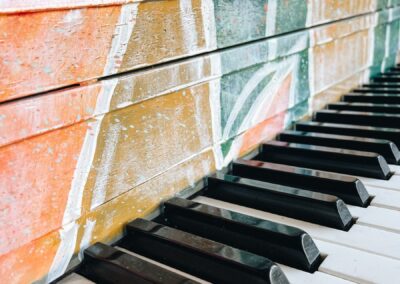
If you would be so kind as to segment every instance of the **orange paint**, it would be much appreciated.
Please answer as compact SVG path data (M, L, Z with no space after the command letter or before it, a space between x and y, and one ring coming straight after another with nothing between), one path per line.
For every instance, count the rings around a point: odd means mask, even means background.
M120 11L120 6L109 6L111 7L42 12L0 16L0 28L2 32L0 36L0 80L0 102L47 90L91 79L102 74L110 48L113 35Z
M0 256L0 275L1 283L14 284L21 283L31 283L41 279L46 275L50 268L59 244L59 237L57 232L55 232L33 241L5 255Z
M43 135L5 147L0 149L0 159L2 167L0 173L0 256L47 233L60 228L74 172L87 129L86 123L81 123L68 128L61 129L55 133L49 133L49 135Z
M76 88L64 91L53 92L53 93L13 102L0 104L0 147L26 138L32 136L44 133L54 129L71 125L92 117L95 110L97 99L101 90L101 85L98 84L89 86Z

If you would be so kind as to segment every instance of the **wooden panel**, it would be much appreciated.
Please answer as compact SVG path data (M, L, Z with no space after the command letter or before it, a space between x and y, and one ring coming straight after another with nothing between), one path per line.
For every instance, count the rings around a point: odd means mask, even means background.
M74 254L96 241L109 241L120 236L123 225L129 220L150 213L165 199L194 184L205 175L223 166L257 146L264 139L270 139L293 121L307 115L312 108L321 106L364 79L371 64L374 71L393 65L398 48L399 8L394 8L304 30L313 24L367 12L389 5L388 1L309 1L307 6L304 1L217 1L205 0L181 1L157 1L91 8L37 12L18 17L12 14L0 16L0 24L6 28L0 43L3 47L0 86L2 100L14 100L0 104L0 189L0 278L19 283L51 280L63 273ZM300 29L301 31L258 41L137 72L132 72L99 81L87 81L101 76L117 73L280 33ZM21 98L26 95L86 80L81 86L29 97ZM242 22L243 17L256 11L254 18ZM70 5L87 5L83 0L69 2ZM33 7L33 2L27 1L25 7ZM66 2L56 1L52 5L62 5ZM46 9L37 2L37 9Z
M233 1L211 0L193 0L189 1L169 0L136 2L121 5L121 1L95 1L96 5L114 3L120 5L45 11L32 13L0 15L0 29L3 31L0 38L0 62L0 101L9 100L99 78L118 73L224 47L296 30L335 19L340 19L372 11L377 8L376 1L345 1L337 0L311 1L308 5L302 0L279 1L273 0L237 0ZM67 1L59 0L54 2L32 1L12 3L8 1L2 2L0 7L7 11L12 7L19 11L60 7L64 8L89 5L85 0Z
M61 275L67 267L70 260L75 253L98 241L108 242L121 234L124 224L138 217L143 217L155 210L161 201L171 197L185 188L192 186L205 175L215 170L213 153L210 148L204 151L185 161L169 169L165 172L138 186L133 190L119 196L97 208L87 215L83 216L75 222L67 224L60 229L39 238L11 252L0 257L0 277L6 283L26 283L41 279L47 283Z
M0 254L3 254L44 234L74 220L86 212L117 196L154 176L159 174L175 164L199 152L212 144L211 121L207 83L192 87L111 113L104 116L29 139L0 149L0 160L3 166L0 176L0 187L4 190L0 191L0 231L6 232L0 235Z
M318 110L323 108L326 104L331 103L338 101L343 94L347 93L367 80L369 74L368 69L366 69L342 81L337 83L330 88L328 88L321 92L313 95L310 99L310 112Z
M163 66L146 71L139 72L83 86L7 103L0 104L0 146L5 145L62 127L92 118L155 97L180 89L216 78L222 78L216 87L218 92L221 83L223 97L222 102L233 101L250 78L264 72L264 78L268 80L267 75L276 80L281 80L289 69L296 74L301 79L298 83L303 87L298 89L292 87L292 92L300 92L292 95L293 100L292 105L300 101L304 101L309 95L308 76L308 67L309 57L312 53L307 54L306 49L310 46L319 46L314 49L324 50L315 54L328 53L328 46L333 46L353 43L356 36L347 37L360 31L365 31L374 25L374 17L368 16L342 22L263 41L177 63ZM373 41L372 33L368 42L357 41L358 46L367 53L371 52L370 47ZM349 58L353 49L346 51L341 51ZM349 75L353 68L349 68L343 75ZM331 78L324 74L324 80ZM276 108L275 113L283 110ZM264 66L259 65L269 63ZM68 112L63 111L67 108Z

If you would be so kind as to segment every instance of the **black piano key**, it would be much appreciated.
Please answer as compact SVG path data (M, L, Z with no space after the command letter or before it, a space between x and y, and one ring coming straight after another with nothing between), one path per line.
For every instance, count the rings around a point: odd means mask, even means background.
M273 262L266 258L210 240L147 220L141 219L137 219L127 225L127 236L121 241L120 246L144 256L178 269L205 280L215 283L285 283L289 283L286 277L280 268Z
M270 141L262 145L262 151L255 159L263 161L285 164L296 166L354 175L386 180L391 177L389 166L383 157L377 153L365 152L343 149L319 146L292 143L277 141Z
M352 90L353 93L366 93L383 94L400 94L400 88L391 88L374 86L372 87L363 87Z
M398 83L400 83L400 75L398 74L384 74L377 76L373 78L373 82L382 83L387 83L385 82L394 83L393 85L397 85L398 88L400 88L400 84L395 84Z
M363 84L362 88L379 89L398 89L400 88L400 84L394 81L387 81L385 82L374 82Z
M368 138L330 134L319 133L315 132L295 131L288 130L279 134L277 138L278 140L287 142L331 147L335 147L377 153L383 156L387 162L394 164L398 164L400 160L400 153L396 145L392 142L388 140L380 140Z
M353 218L346 205L341 199L331 195L323 194L291 187L228 175L219 174L209 177L207 188L203 195L216 199L280 215L285 216L342 230L347 230L353 225Z
M322 110L314 113L313 120L319 122L323 122L345 124L353 124L360 125L377 127L394 128L400 128L400 115L396 114L375 113L359 112L349 111L327 110Z
M321 257L318 249L310 236L305 232L299 229L281 224L214 207L179 198L174 198L164 203L162 218L166 224L175 228L219 242L266 257L277 262L310 272L316 271L321 261Z
M338 103L328 104L326 109L333 110L353 111L368 112L387 113L396 114L400 114L400 104L375 104L371 103L353 102L336 102Z
M400 104L400 95L390 94L368 93L363 94L359 93L351 93L343 96L341 100L345 102L361 102L365 103L384 104Z
M79 270L78 273L97 283L137 283L144 284L157 283L161 284L165 283L178 284L200 283L190 279L135 256L129 254L107 245L100 243L96 243L84 251L84 261Z
M300 131L304 131L335 134L350 136L354 136L370 138L383 139L391 141L395 143L399 149L400 145L400 129L386 128L381 128L365 126L345 124L322 123L318 122L309 121L305 122L299 122L295 124L295 129Z
M294 187L336 196L340 198L348 204L364 207L368 206L370 201L370 197L366 189L361 181L355 177L342 175L329 172L322 171L284 165L253 160L246 160L240 159L232 163L231 173L237 176Z

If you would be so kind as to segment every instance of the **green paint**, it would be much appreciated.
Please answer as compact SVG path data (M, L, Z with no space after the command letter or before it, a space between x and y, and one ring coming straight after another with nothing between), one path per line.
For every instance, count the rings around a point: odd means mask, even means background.
M285 1L269 0L214 0L214 10L216 26L217 42L218 47L224 47L246 42L297 30L304 28L306 24L307 12L307 1L301 0L289 0Z

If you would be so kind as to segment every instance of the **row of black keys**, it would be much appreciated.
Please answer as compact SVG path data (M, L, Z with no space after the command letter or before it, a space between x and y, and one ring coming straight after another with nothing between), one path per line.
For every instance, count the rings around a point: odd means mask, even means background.
M389 179L391 175L387 162L399 165L400 153L396 145L400 146L400 82L399 70L376 77L374 83L368 84L343 97L342 102L328 105L326 110L316 112L311 122L296 123L295 130L282 132L275 141L265 143L255 160L242 160L232 163L229 175L219 174L208 178L206 187L200 194L217 199L346 231L355 223L345 204L367 207L371 199L362 183L355 177L331 173L326 171L383 179ZM209 281L219 283L286 283L287 279L274 261L310 272L315 271L322 260L320 253L309 235L299 229L179 198L175 198L163 204L161 215L152 221L138 219L127 225L127 235L117 244L128 251L98 243L85 251L85 261L79 270L80 274L100 283L130 282L141 283L192 283L197 282L126 252L130 251Z

